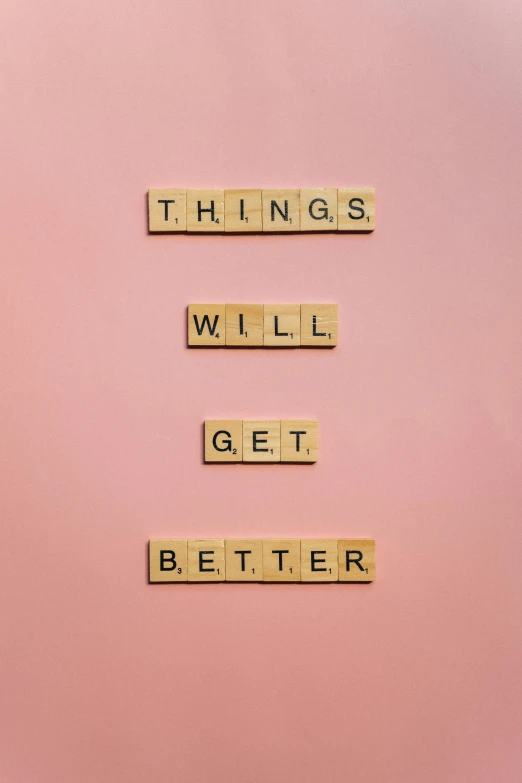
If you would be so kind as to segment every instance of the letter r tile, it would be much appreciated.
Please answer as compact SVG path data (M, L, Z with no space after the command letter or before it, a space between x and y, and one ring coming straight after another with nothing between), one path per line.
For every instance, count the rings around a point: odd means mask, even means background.
M346 582L369 582L375 580L375 539L341 539L338 541L339 571L339 581Z

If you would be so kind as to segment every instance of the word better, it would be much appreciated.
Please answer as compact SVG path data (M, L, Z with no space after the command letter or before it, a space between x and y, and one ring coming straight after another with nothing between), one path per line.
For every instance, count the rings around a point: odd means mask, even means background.
M150 540L149 545L149 579L150 583L165 582L369 582L375 580L375 541L370 539L182 539Z

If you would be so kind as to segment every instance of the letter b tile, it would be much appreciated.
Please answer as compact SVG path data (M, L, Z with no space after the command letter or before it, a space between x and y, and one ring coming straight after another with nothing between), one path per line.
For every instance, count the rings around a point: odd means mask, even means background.
M150 540L149 545L149 581L152 583L171 582L187 582L188 578L187 561L187 539L178 539L174 540Z

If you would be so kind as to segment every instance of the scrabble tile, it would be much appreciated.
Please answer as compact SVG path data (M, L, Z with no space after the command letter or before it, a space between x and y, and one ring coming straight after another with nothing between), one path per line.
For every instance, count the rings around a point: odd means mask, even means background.
M149 232L182 232L186 231L186 189L149 189L148 194L149 220Z
M242 347L263 346L264 324L263 316L265 307L261 304L226 304L226 346Z
M301 304L301 345L308 347L333 347L337 345L338 341L338 305L334 304Z
M188 582L216 582L225 581L225 560L224 539L214 539L194 540L188 539Z
M323 188L318 188L314 189L300 189L300 231L336 231L338 222L337 207L337 189L331 188L327 189Z
M200 346L215 347L224 346L226 342L226 309L224 304L189 304L188 309L188 346Z
M262 232L262 190L248 189L250 190L225 190L225 231L230 232Z
M338 544L339 581L346 582L368 582L375 580L375 540L371 539L339 539Z
M185 582L188 580L187 539L150 540L149 545L149 582L153 583L162 582Z
M300 305L286 305L264 304L264 347L296 347L300 346L301 311Z
M300 539L286 539L282 540L274 539L263 539L263 581L268 582L299 582L301 574L301 543Z
M281 189L277 190L262 190L262 197L263 223L263 232L295 232L300 230L300 194L299 190L289 189Z
M281 420L281 462L291 462L312 463L317 461L318 455L318 422L315 420Z
M338 580L338 546L337 539L301 539L301 582L330 582Z
M192 232L224 232L224 190L201 190L187 189L187 231Z
M342 189L338 189L338 231L372 231L375 227L375 190L372 188L346 188Z
M277 421L243 421L243 462L280 462L280 420Z
M205 420L205 462L241 462L243 458L243 443L242 420Z
M241 581L258 582L263 581L263 558L262 539L225 539L225 546L226 568L226 581Z

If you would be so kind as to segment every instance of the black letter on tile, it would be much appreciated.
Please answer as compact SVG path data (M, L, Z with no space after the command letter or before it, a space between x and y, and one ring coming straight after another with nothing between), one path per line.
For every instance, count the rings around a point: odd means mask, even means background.
M308 431L290 431L289 434L297 435L296 436L296 452L300 452L300 436L302 435L306 435Z
M201 327L199 324L198 318L196 314L193 314L195 324L198 335L201 336L205 327L207 327L211 336L213 336L215 332L219 319L219 315L215 315L213 326L210 325L210 320L207 314L204 315L202 320Z
M275 336L288 336L289 333L287 333L279 332L278 325L279 327L278 322L279 316L274 316L275 328Z
M172 203L176 203L174 199L170 200L164 199L166 200L158 200L158 203L162 203L165 205L164 210L164 217L165 221L168 221L168 204Z
M356 202L364 206L364 200L360 198L352 198L349 202L349 208L356 210L362 214L358 215L355 215L350 212L347 213L351 219L357 220L362 219L365 215L365 210L361 207L356 205Z
M311 571L326 571L327 569L326 567L322 568L316 568L315 565L317 563L324 563L325 559L320 558L315 558L315 554L326 554L326 550L318 550L316 551L311 551Z
M214 554L214 550L210 551L199 551L199 572L213 572L216 570L213 568L203 568L203 564L207 563L211 563L215 562L211 559L203 559L203 555Z
M319 336L321 337L326 336L327 333L319 333L316 331L317 321L317 317L315 314L313 317L313 336Z
M279 571L283 571L283 554L285 554L289 553L289 550L272 550L272 553L277 554L278 554L279 560Z
M320 198L315 198L310 202L309 207L309 211L310 217L316 220L328 219L328 212L327 203L324 199ZM312 209L313 205L318 202L320 202L326 206L318 208L319 216L313 213Z
M268 435L268 431L253 431L253 452L268 452L268 448L257 448L257 443L267 443L267 440L265 439L258 440L257 437L259 435Z
M365 571L364 567L361 565L360 561L362 560L363 556L362 552L358 550L346 550L346 569L349 573L350 569L350 563L356 564L360 571ZM352 553L358 556L353 559L349 558Z
M214 222L214 200L211 200L211 207L209 208L202 208L201 205L202 202L198 200L198 222L201 222L201 217L202 213L207 212L211 213L211 221Z
M230 440L231 434L225 430L221 430L216 432L213 437L213 445L215 449L221 452L230 451L232 450L232 441ZM217 444L217 437L222 434L228 436L228 439L223 440L223 443L226 444L224 448L220 448Z
M176 569L175 552L171 550L160 550L160 571L168 571ZM166 563L169 563L169 566L167 567ZM168 555L171 557L166 557Z
M288 200L285 200L285 210L283 214L283 212L275 200L271 200L271 221L273 222L275 219L275 210L276 208L283 220L288 221Z
M248 554L252 554L251 550L235 550L234 554L240 554L241 556L241 570L243 573L246 569L245 568L245 555Z

